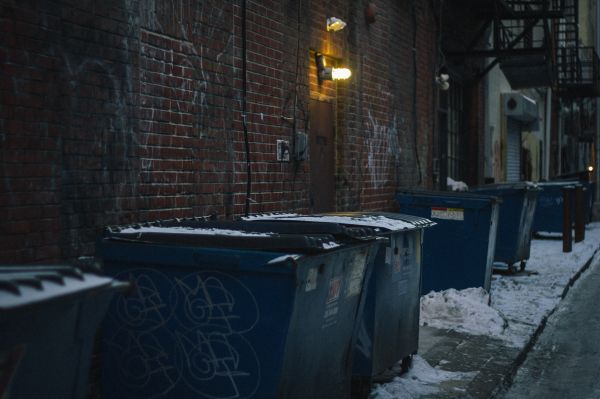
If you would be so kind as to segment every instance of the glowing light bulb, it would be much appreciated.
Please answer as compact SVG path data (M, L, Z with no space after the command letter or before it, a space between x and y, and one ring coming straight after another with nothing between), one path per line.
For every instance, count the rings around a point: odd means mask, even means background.
M344 80L350 78L352 74L350 69L346 68L332 68L332 79L335 80Z

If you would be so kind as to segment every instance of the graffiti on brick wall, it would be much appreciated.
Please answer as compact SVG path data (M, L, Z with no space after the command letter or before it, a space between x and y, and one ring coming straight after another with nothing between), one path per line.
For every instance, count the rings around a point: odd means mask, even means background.
M61 207L63 227L63 255L67 257L85 254L89 249L82 249L95 239L83 234L77 229L94 226L101 223L98 218L102 214L103 223L116 223L109 215L115 215L121 208L119 189L135 186L138 176L134 154L138 144L138 139L131 121L130 96L132 92L132 72L129 66L120 65L102 58L86 57L65 49L59 51L64 66L61 85L64 92L65 130L61 142L62 149L61 192L62 198Z
M118 278L130 280L136 289L134 294L120 298L109 315L110 320L105 337L111 363L117 365L111 372L116 373L121 384L139 395L145 395L149 398L162 397L170 392L194 392L200 398L249 398L257 391L261 378L261 370L258 356L245 335L254 329L260 318L258 305L251 291L239 280L229 274L218 272L206 272L194 273L178 278L168 277L159 271L147 269L137 269L118 274Z
M163 133L164 121L157 121L155 116L164 119L166 115L172 115L177 121L177 135L182 136L186 142L183 146L187 152L182 155L186 160L203 161L202 169L195 169L193 178L195 194L190 199L192 206L201 207L203 213L221 213L224 205L226 214L233 213L233 188L220 189L215 203L207 204L201 195L214 190L215 185L204 185L202 174L214 173L220 184L232 187L234 183L234 170L235 158L233 128L234 97L233 46L233 12L231 7L219 1L188 2L179 0L161 2L151 1L142 5L141 21L142 31L141 54L148 62L141 62L142 100L143 120L142 137L142 169L154 170L154 160L160 157L161 149L147 143L152 134ZM169 87L167 92L156 95L151 88L145 93L145 85L157 84L156 79L160 80L159 85ZM212 149L207 157L207 145Z
M399 141L399 131L404 121L396 115L393 115L392 119L383 123L373 116L372 110L368 110L368 115L366 136L367 156L367 164L372 185L376 188L380 188L386 186L395 175L400 159L400 155L402 151Z

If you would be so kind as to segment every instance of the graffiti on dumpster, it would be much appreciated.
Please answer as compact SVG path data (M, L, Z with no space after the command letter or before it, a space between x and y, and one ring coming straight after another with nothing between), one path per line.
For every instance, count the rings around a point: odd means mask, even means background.
M117 371L122 383L136 392L143 392L149 398L161 397L178 387L196 393L199 398L244 398L252 396L258 387L261 378L258 357L253 347L244 336L255 327L260 317L257 302L250 290L236 278L222 272L200 272L173 279L155 270L137 269L116 276L121 279L128 278L134 285L136 293L120 298L116 306L114 331L106 331L107 343L118 367Z

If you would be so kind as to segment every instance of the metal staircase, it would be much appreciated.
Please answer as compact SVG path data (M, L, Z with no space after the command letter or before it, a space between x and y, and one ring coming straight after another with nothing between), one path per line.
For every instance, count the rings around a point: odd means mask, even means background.
M579 38L578 23L578 17L579 13L577 0L566 0L565 9L563 17L557 25L555 31L557 75L557 92L560 97L567 98L580 98L600 96L600 61L594 47L581 46Z
M566 0L459 0L455 5L476 14L480 18L486 21L468 47L461 51L448 52L448 56L493 58L480 73L479 78L483 76L498 64L514 89L535 87L552 86L556 78L553 27L557 20L564 17ZM489 37L492 45L487 45Z

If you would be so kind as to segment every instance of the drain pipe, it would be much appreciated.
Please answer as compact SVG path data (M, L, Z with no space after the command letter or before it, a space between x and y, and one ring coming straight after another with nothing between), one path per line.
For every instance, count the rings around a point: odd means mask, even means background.
M594 204L592 208L592 217L596 220L600 219L600 204L598 201L600 198L600 180L597 178L600 177L600 114L599 116L600 108L600 98L596 97L596 140L594 140L594 149L596 150L594 166L594 170L592 176L594 176L595 189L594 198ZM595 23L596 31L596 53L600 54L600 4L596 3L596 19Z

